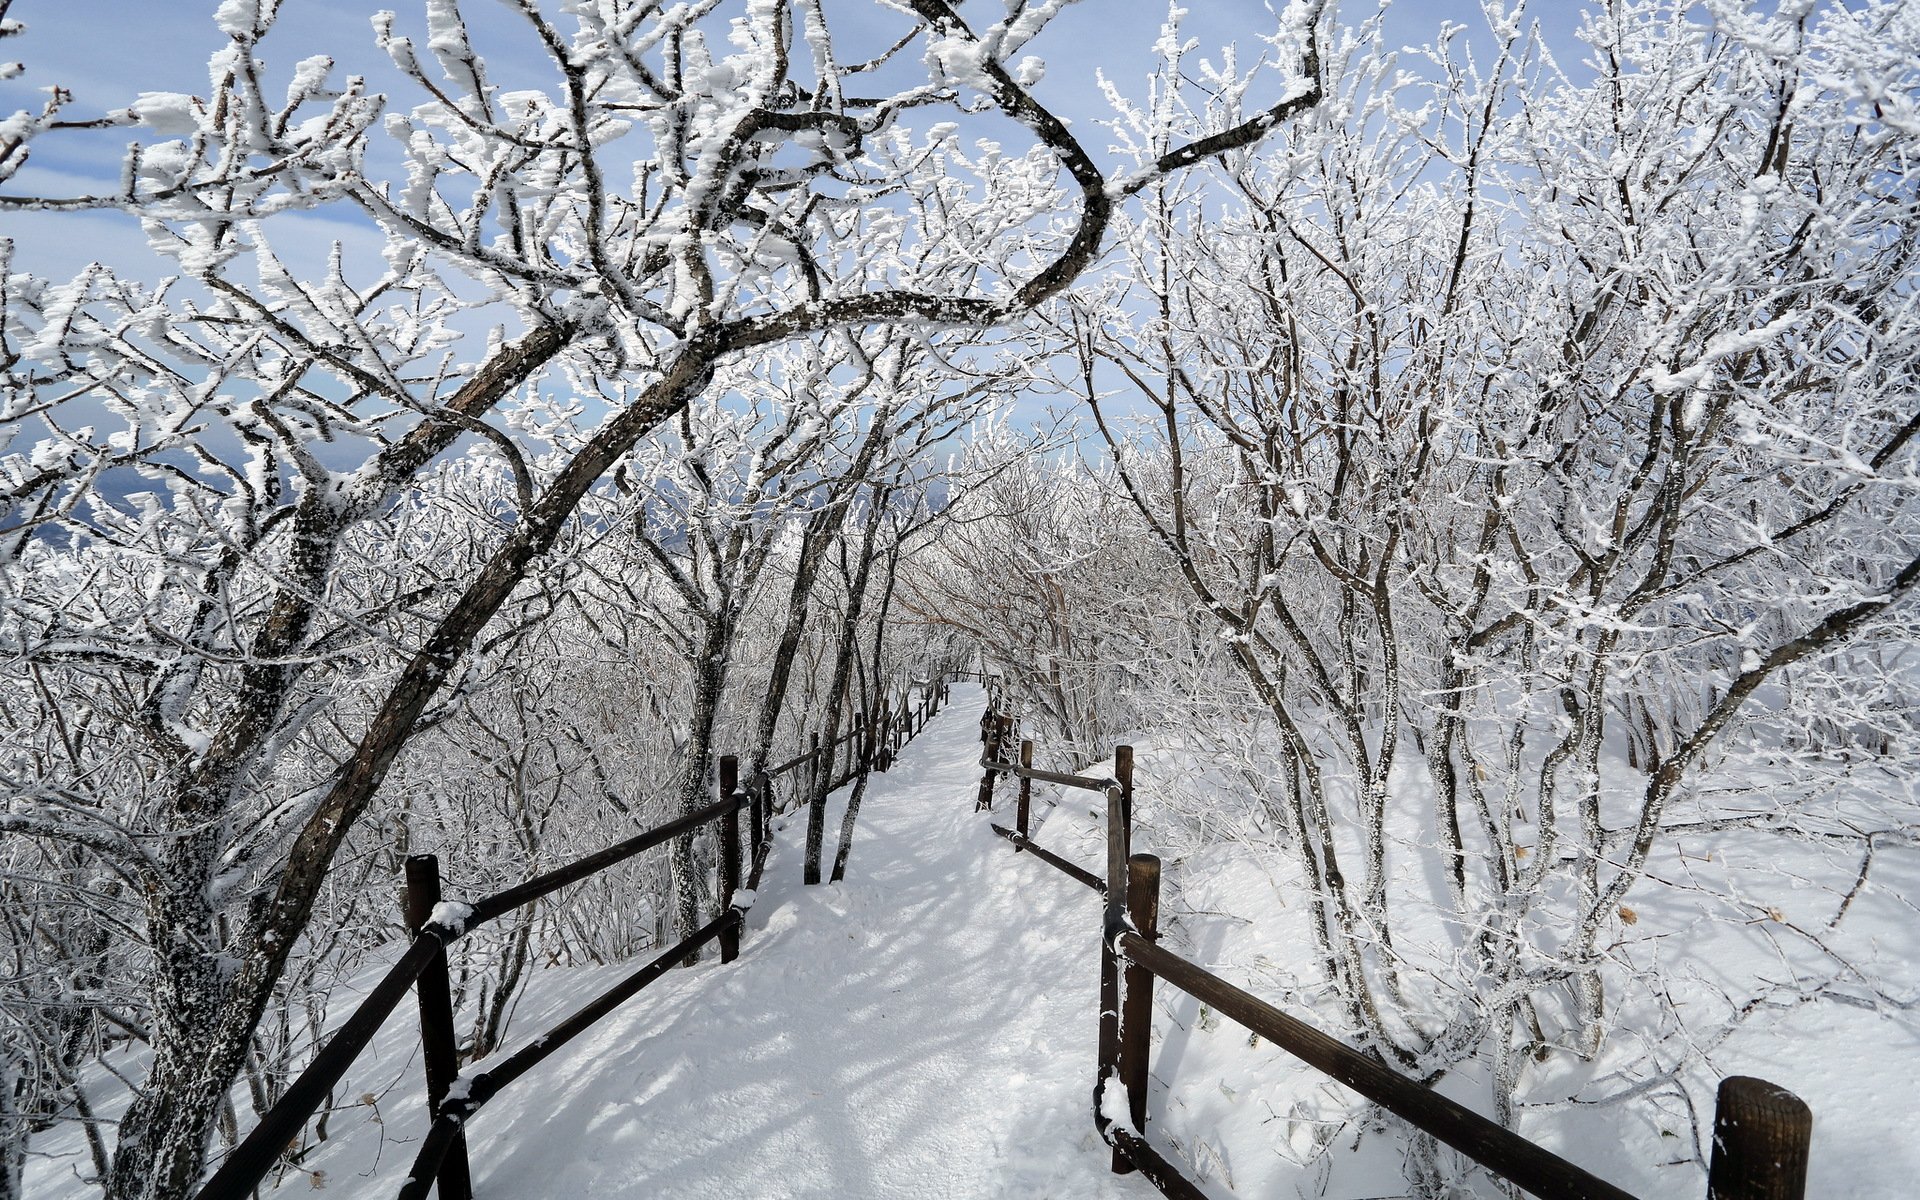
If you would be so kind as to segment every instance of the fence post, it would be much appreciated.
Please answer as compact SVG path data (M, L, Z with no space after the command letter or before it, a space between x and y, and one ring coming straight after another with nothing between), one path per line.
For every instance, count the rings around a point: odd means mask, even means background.
M1803 1200L1813 1120L1810 1108L1799 1097L1779 1086L1753 1077L1731 1076L1720 1082L1716 1101L1713 1147L1709 1179L1709 1200Z
M1127 860L1130 832L1126 826L1127 816L1125 776L1116 771L1121 788L1107 790L1106 877L1100 963L1099 1021L1097 1041L1098 1063L1097 1114L1104 1123L1116 1094L1108 1090L1124 1087L1121 1065L1122 1037L1120 1006L1121 969L1115 942L1126 923L1129 870ZM1113 1138L1110 1163L1112 1173L1126 1174L1137 1168ZM1121 748L1116 748L1116 766L1122 761Z
M807 775L807 796L810 804L814 793L819 790L820 776L820 734L816 731L810 735Z
M741 887L741 859L740 810L736 804L722 816L719 890L723 907L731 907L735 892ZM722 802L734 801L738 791L738 758L733 755L723 755L719 761L719 792ZM730 963L738 957L741 937L741 922L735 921L720 933L721 963Z
M1024 775L1020 780L1017 805L1016 824L1018 833L1024 838L1030 836L1030 808L1032 780ZM1032 768L1035 747L1030 739L1022 739L1020 747L1020 765L1024 768ZM1017 842L1015 848L1017 852L1020 848Z
M429 1116L436 1117L459 1070L449 976L444 946L421 973L416 984ZM406 926L416 935L428 924L441 898L441 885L436 855L411 855L404 861ZM440 1200L472 1200L471 1177L464 1132L457 1134L439 1170L438 1181Z
M821 776L821 751L819 733L811 734L811 743L808 794L808 816L803 881L804 885L817 885L820 881L820 858L824 834L825 806L825 790L831 779L830 757L833 749L828 747L829 763L825 780Z
M1127 1091L1129 1110L1136 1134L1145 1138L1151 1037L1153 974L1147 970L1130 964L1125 967L1123 998L1120 1016L1120 1050L1119 1071ZM1157 855L1136 854L1129 856L1127 900L1130 919L1141 937L1156 941L1161 865Z
M1115 750L1115 778L1121 783L1120 803L1122 841L1121 852L1123 856L1131 856L1131 845L1134 769L1134 748L1130 745L1116 745Z
M768 829L770 802L770 779L763 769L756 772L748 784L749 814L748 860L757 863L760 859L764 846Z
M989 712L984 735L986 760L990 763L999 763L1004 739L1011 730L1013 719L1009 716L996 716ZM990 767L984 771L977 798L975 811L991 811L996 776L997 772Z
M761 847L756 853L756 857L769 851L773 833L772 821L778 806L778 793L774 777L763 769L758 773L757 780L760 805L760 832Z

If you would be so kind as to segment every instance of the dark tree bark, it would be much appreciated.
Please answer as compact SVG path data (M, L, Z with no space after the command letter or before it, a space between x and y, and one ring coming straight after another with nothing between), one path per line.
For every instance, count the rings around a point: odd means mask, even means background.
M848 601L836 650L832 678L827 695L827 726L823 736L826 745L832 745L839 736L843 709L850 691L854 666L859 647L859 625L863 611L864 595L871 572L874 545L883 516L882 497L875 496L865 529L857 562L852 569L849 584ZM816 786L810 799L804 874L805 884L819 884L821 877L820 867L825 835L825 797L833 783L830 769Z
M882 677L886 624L898 571L898 566L902 548L899 527L895 525L895 539L888 549L886 559L886 575L877 616L871 658L871 674L874 684L871 694L881 697L881 703L872 707L874 712L884 708L888 694ZM843 817L838 847L830 875L830 882L839 882L844 878L855 828L869 773L863 769L856 782ZM867 543L870 557L872 540L871 525Z

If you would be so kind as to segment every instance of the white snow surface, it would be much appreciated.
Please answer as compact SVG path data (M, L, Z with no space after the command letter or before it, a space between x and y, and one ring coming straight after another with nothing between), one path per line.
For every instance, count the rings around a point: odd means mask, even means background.
M429 915L428 923L444 927L456 933L463 932L474 911L472 906L463 902L453 901L441 901L434 906Z
M991 834L989 820L1011 825L1012 788L1002 782L994 816L976 812L979 688L954 687L953 700L888 773L869 779L846 884L800 886L804 813L784 817L735 962L675 971L499 1094L468 1125L479 1196L835 1198L1145 1200L1160 1194L1137 1176L1114 1176L1093 1128L1099 897ZM1338 1087L1190 999L1156 988L1149 1137L1215 1196L1402 1196L1404 1133L1341 1116ZM1752 1023L1720 1046L1689 1080L1702 1123L1718 1076L1755 1073L1797 1091L1816 1112L1809 1196L1907 1197L1920 1155L1905 1134L1919 1098L1920 1031L1905 1017L1844 1005L1807 1006ZM1240 846L1184 846L1157 811L1187 755L1144 736L1137 742L1136 847L1163 854L1169 869L1160 930L1174 948L1291 1009L1282 981L1305 939L1303 907L1276 871ZM265 1195L391 1196L427 1128L414 1005L404 1002L336 1091L328 1138ZM1524 1115L1520 1132L1639 1195L1701 1194L1686 1115L1648 1100L1625 1108L1547 1104ZM1633 898L1640 920L1692 974L1735 982L1783 961L1769 923L1706 921L1699 895L1654 889ZM1893 856L1854 905L1855 961L1908 980L1916 941L1905 896L1920 890L1920 861ZM516 1005L504 1049L516 1050L638 967L638 962L539 972ZM1098 798L1035 787L1035 840L1094 869L1104 849ZM76 1177L85 1152L70 1128L35 1141L24 1184L35 1200L89 1200L98 1193ZM1658 864L1666 877L1693 876L1757 848L1730 841ZM1833 907L1832 890L1808 887L1778 900L1809 922ZM1599 1067L1558 1069L1532 1092L1579 1094ZM1461 1100L1484 1103L1470 1063L1441 1087ZM828 803L829 860L847 790ZM345 1019L357 997L337 989L330 1025ZM137 1078L145 1063L126 1054L116 1067ZM464 1065L462 1084L502 1058ZM1843 891L1855 868L1850 860L1834 866ZM1689 993L1709 1010L1713 988Z
M483 1197L838 1197L847 1200L930 1200L993 1197L1147 1198L1159 1193L1136 1176L1115 1177L1092 1120L1100 911L1096 894L1009 848L972 809L978 781L978 696L962 688L889 773L871 776L844 884L800 886L804 814L785 816L736 961L674 972L497 1096L468 1125L476 1192ZM374 1052L396 1086L378 1100L383 1122L338 1134L304 1164L332 1195L392 1195L425 1127L406 1004ZM521 1004L506 1041L512 1050L636 966L544 972ZM830 803L828 857L840 817Z

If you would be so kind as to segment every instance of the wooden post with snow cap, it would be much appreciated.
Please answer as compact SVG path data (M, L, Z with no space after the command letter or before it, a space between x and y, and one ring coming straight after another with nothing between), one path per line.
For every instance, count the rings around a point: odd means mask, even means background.
M1804 1197L1813 1119L1810 1108L1798 1097L1780 1086L1752 1077L1734 1076L1724 1079L1718 1087L1708 1194L1710 1200L1800 1200Z
M737 804L726 810L721 819L721 842L719 868L720 905L724 909L730 908L735 892L741 887L741 859L740 810ZM723 803L735 800L738 792L738 758L733 755L723 755L719 761L719 800ZM729 963L738 958L740 943L740 923L735 921L720 933L721 963Z
M430 1118L437 1116L458 1073L458 1054L445 947L435 953L415 982L420 1020L423 1064ZM441 884L436 855L410 855L404 862L405 891L404 916L408 928L417 938L441 901ZM472 1200L472 1185L464 1133L457 1134L437 1173L441 1200Z
M1120 1048L1119 1073L1127 1092L1129 1111L1135 1133L1144 1139L1146 1133L1149 1066L1151 1051L1151 1028L1153 976L1149 970L1128 963L1124 969L1124 985L1120 1016ZM1141 937L1156 942L1160 886L1160 859L1150 854L1132 854L1128 860L1127 906L1130 920Z

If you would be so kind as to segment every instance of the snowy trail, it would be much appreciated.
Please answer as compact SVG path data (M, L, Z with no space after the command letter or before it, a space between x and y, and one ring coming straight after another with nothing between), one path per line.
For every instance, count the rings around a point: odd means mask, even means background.
M1093 893L1010 849L972 809L978 777L977 689L955 688L954 699L887 774L871 777L845 884L808 888L799 885L803 816L785 817L737 964L674 973L502 1096L473 1122L475 1187L481 1196L838 1198L1149 1197L1159 1194L1135 1177L1113 1177L1088 1113L1094 1057L1099 902ZM539 1029L547 1017L523 1011L518 1028Z

